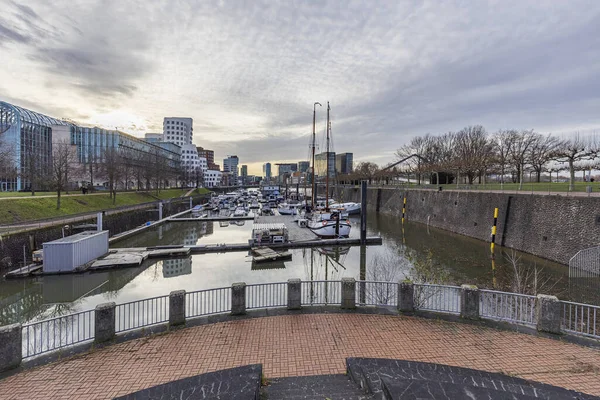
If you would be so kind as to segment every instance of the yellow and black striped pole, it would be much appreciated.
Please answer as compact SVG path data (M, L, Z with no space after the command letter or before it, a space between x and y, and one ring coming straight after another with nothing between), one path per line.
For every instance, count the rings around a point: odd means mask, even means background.
M498 210L500 209L496 208L494 210L494 218L493 222L491 239L490 249L492 253L494 252L495 244L495 240L497 228Z
M402 224L403 224L405 220L406 206L407 200L406 195L403 199L402 217Z

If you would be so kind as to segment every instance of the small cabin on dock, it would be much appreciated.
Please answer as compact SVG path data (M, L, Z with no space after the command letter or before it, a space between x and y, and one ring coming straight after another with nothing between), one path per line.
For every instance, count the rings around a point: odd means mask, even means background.
M289 240L289 235L287 227L284 223L254 223L252 230L252 237L250 240L252 246L260 246L275 243L287 243Z

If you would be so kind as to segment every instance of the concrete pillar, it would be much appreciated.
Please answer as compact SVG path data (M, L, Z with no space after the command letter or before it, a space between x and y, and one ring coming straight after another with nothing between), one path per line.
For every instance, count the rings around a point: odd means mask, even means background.
M461 285L461 308L460 317L467 319L473 319L475 320L480 318L479 310L480 308L480 294L479 290L476 286L472 285Z
M356 309L356 282L354 278L342 278L341 287L342 292L341 303L341 309Z
M22 359L22 328L21 324L11 324L13 325L1 326L0 329L0 372L2 372L19 366Z
M95 307L95 342L100 343L112 340L115 337L116 325L115 313L116 305L114 302L104 303Z
M189 197L189 208L192 209L193 207L193 202L192 197Z
M297 310L301 309L301 279L289 279L287 287L288 293L288 301L287 306L288 310Z
M103 230L103 212L98 212L97 215L97 231L99 232Z
M242 315L246 314L246 284L242 282L243 283L233 283L231 290L231 315Z
M163 218L163 203L161 200L158 204L158 220L162 220Z
M169 296L169 325L173 326L185 324L186 291L184 290L179 290L175 291L172 291Z
M414 284L411 282L400 282L398 290L398 310L402 312L406 312L410 313L414 312Z
M557 297L549 295L539 294L536 300L537 330L541 332L546 332L556 334L561 334L561 310L560 303Z

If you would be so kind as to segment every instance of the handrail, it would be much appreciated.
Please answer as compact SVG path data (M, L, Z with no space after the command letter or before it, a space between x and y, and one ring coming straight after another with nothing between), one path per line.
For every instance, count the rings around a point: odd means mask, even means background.
M96 340L95 333L99 309L107 306L113 310L112 320L115 334L154 325L170 323L179 315L182 321L217 314L233 313L241 301L244 310L278 307L287 307L291 309L290 302L295 301L296 307L319 305L339 305L345 309L349 298L357 306L396 307L403 311L402 299L406 294L406 285L410 285L411 310L464 315L465 307L476 305L477 311L476 318L510 322L518 325L531 326L539 325L540 312L544 312L543 307L538 310L540 297L530 295L475 288L476 300L467 300L465 291L474 289L449 285L401 283L385 281L359 281L349 280L320 280L310 281L292 280L284 282L245 284L186 292L180 291L171 294L117 304L111 303L98 306L95 310L87 310L48 319L28 322L21 325L22 335L23 357L28 358L84 342ZM553 298L554 304L560 315L557 321L559 332L600 339L600 306L564 301ZM178 303L171 297L180 295L180 309L174 308Z

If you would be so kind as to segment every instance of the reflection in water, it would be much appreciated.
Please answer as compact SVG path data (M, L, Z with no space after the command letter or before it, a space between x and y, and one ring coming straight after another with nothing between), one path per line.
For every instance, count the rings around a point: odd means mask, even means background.
M382 235L383 246L312 248L291 250L292 260L257 265L247 253L239 252L199 255L158 261L149 259L142 267L73 275L48 276L24 280L0 281L0 325L19 322L77 311L93 309L96 305L109 301L120 303L168 294L174 290L192 291L229 286L234 282L245 282L249 284L271 282L284 282L291 278L299 278L303 280L336 281L344 277L366 280L397 282L409 277L415 281L458 285L466 283L496 290L554 294L563 299L600 305L599 293L600 279L568 279L568 267L497 246L492 259L488 243L411 222L401 223L400 218L372 214L368 221L368 235ZM192 245L200 243L245 243L251 235L252 224L219 227L218 223L199 221L170 223L157 227L119 243L119 247L141 247L159 245ZM303 284L303 300L314 303L331 302L339 297L339 284ZM359 234L359 219L351 219L354 226L351 237L357 238ZM369 303L364 290L359 285L358 301ZM378 299L393 298L394 293L378 293Z

